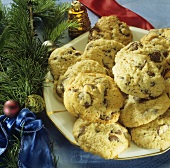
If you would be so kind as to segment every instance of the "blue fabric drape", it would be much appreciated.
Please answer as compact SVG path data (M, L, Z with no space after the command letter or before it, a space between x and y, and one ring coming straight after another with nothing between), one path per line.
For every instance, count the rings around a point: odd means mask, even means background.
M29 111L29 110L25 108L20 111L20 112L17 117L13 118L8 118L4 115L0 116L0 156L4 153L8 146L8 139L9 141L11 135L17 133L21 134L21 146L18 158L18 167L21 168L35 168L39 167L44 168L52 168L54 167L53 158L51 154L50 141L47 130L45 128L41 120L37 120L36 117L33 112Z

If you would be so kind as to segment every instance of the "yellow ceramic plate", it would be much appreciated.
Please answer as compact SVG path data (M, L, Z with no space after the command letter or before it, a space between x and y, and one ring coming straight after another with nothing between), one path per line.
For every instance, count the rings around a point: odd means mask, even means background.
M53 81L50 71L47 75L47 82L45 83L44 92L44 98L46 103L46 107L47 115L63 135L73 144L78 146L78 145L72 133L72 129L76 118L71 115L71 114L67 112L63 104L54 97L53 92L53 85L52 81ZM138 147L137 145L132 142L131 141L131 146L125 151L119 155L117 159L120 160L125 160L130 159L139 158L156 155L161 154L169 150L169 148L163 151L158 150L154 149L146 149ZM87 43L88 32L87 32L65 45L66 46L73 46L76 50L83 51ZM130 27L131 30L133 34L133 41L137 41L143 37L144 35L148 33L148 31L146 30L141 29L133 27Z

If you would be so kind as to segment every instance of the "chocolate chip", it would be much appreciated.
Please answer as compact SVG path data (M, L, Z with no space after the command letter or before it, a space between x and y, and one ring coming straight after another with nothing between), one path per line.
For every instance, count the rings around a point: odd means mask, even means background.
M92 91L93 90L97 88L94 84L87 84L83 85L86 86L86 85L91 87Z
M79 137L84 134L86 127L87 126L82 126L79 131L78 137Z
M67 59L62 57L60 58L63 59L65 61L67 61Z
M68 54L72 54L74 52L70 50L69 52L68 50Z
M142 44L138 42L135 42L131 43L128 49L131 51L139 50L137 49L140 47L142 47Z
M136 67L141 70L143 69L146 63L146 59L143 63L139 63Z
M161 51L154 51L154 52L149 54L149 56L151 60L152 61L158 63L162 61L162 56L160 52Z
M104 92L104 96L107 96L107 88L105 88Z
M155 75L155 73L150 71L147 72L147 73L150 77L154 77Z
M101 131L97 128L95 128L95 132L98 133Z
M155 82L151 82L150 85L151 87L155 86Z
M81 56L81 53L79 52L75 52L75 54L73 55L77 56Z
M145 94L149 94L149 90L145 89L140 91Z
M102 59L103 66L107 69L110 69L108 63L106 63L105 64L104 59Z
M163 55L166 59L168 56L168 51L163 51Z
M87 108L91 106L91 103L87 102L85 102L84 105L85 108Z
M114 130L109 131L112 133L114 133Z
M147 99L137 97L133 97L134 100L139 103L144 103L149 100Z
M90 94L91 93L85 92L81 92L78 96L80 100L80 101L84 102L83 106L86 108L89 108L92 104L93 103L92 98Z
M108 120L112 119L112 115L107 116L109 115L100 115L100 119L107 121L110 121Z
M103 103L107 109L108 104L107 99L104 98Z
M112 112L111 115L117 114L116 110L115 112Z
M115 141L120 142L120 140L117 136L113 135L109 135L108 139L111 141Z
M105 53L111 53L111 50L109 48L108 50L104 50Z
M72 46L69 47L72 48L73 50L77 50Z
M121 23L119 23L119 28L120 26L119 31L122 35L129 37L127 36L130 36L130 34L127 28L128 27L126 27Z
M76 92L80 89L74 89L73 87L72 91L75 92Z
M122 134L121 130L119 130L114 133L120 135Z
M57 60L58 58L59 57L54 57L53 60Z

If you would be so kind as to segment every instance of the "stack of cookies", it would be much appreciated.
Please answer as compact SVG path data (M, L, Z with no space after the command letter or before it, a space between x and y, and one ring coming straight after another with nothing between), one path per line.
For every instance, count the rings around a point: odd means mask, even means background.
M170 85L169 80L170 68L169 64L170 44L170 29L166 29L152 30L139 41L141 42L132 42L130 43L118 52L115 58L115 64L113 67L114 80L122 92L126 94L126 99L123 108L121 109L119 121L121 124L130 129L132 140L140 147L164 150L170 146L170 135L169 137L170 129L170 111L168 110L170 106L169 89Z
M133 37L131 31L127 25L114 16L105 16L100 18L93 28L89 31L88 42L83 53L80 52L71 47L65 48L59 48L52 52L49 59L49 67L54 79L54 94L57 99L63 102L68 112L77 118L73 128L73 135L80 146L84 151L93 153L107 159L112 159L117 158L120 153L127 149L130 145L131 137L136 144L145 148L153 148L164 149L170 146L170 140L168 136L170 123L168 111L170 104L169 93L170 95L169 46L170 42L165 29L152 31L139 41L132 42ZM141 140L142 135L145 140ZM154 137L156 140L152 143ZM156 146L151 144L156 144Z

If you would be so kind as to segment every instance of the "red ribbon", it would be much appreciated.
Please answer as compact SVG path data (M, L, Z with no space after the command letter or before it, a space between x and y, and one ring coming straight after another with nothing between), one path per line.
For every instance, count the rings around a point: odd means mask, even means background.
M127 25L136 27L144 29L149 30L154 28L149 22L139 15L126 8L125 8L119 4L114 0L79 0L79 1L92 11L99 16L103 16L116 15L119 19L121 21L125 22Z

